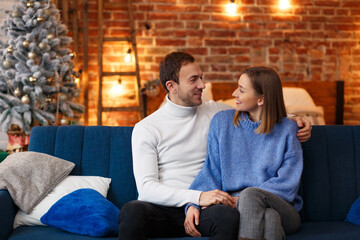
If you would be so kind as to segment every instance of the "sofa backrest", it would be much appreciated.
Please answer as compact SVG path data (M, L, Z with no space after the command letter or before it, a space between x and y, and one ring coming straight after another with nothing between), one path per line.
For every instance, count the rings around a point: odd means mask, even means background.
M120 208L124 203L137 198L137 194L135 182L133 175L132 166L131 141L132 127L80 126L48 126L44 127L34 127L31 132L29 147L28 151L33 151L45 153L76 163L76 165L70 175L99 176L112 178L112 180L108 194L108 199Z
M304 203L302 214L303 221L344 221L352 204L360 194L360 126L314 126L312 130L312 135L309 141L302 144L304 156L304 169L302 179L302 185L300 189L300 193L303 197Z
M304 153L304 168L300 192L304 201L304 207L301 213L303 221L343 221L352 204L360 194L360 126L313 126L311 139L302 145ZM49 126L45 127L36 127L32 129L29 146L29 151L35 151L50 154L74 162L76 166L71 175L93 175L113 178L109 191L108 198L120 208L126 202L137 198L136 186L133 175L132 166L131 139L132 127L78 126Z

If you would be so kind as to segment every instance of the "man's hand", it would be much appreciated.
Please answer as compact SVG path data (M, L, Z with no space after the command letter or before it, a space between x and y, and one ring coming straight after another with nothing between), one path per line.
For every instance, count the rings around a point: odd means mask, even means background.
M190 206L187 211L187 212L184 224L185 230L185 232L189 235L193 237L201 237L201 233L196 229L195 225L199 225L199 222L200 212L196 207L192 206Z
M309 140L311 136L311 131L312 127L310 121L307 120L302 118L303 117L301 117L297 116L293 117L290 119L297 123L298 127L300 128L297 134L297 136L300 142L305 142Z
M203 207L207 207L211 205L218 204L223 204L232 207L236 206L236 202L232 196L227 193L217 189L210 191L201 193L199 201L199 205Z

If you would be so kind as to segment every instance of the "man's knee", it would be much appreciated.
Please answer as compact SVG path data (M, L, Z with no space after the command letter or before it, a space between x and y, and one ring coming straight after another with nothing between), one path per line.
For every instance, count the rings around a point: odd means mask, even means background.
M137 222L143 220L144 220L144 216L146 215L146 206L145 206L147 203L140 201L136 200L128 202L124 205L123 206L120 211L119 220L121 223L121 219L122 220L130 222Z
M229 225L238 226L239 224L239 220L240 216L238 211L235 209L228 206L222 205L214 205L210 207L209 208L210 213L213 217L213 221L218 225L231 226Z

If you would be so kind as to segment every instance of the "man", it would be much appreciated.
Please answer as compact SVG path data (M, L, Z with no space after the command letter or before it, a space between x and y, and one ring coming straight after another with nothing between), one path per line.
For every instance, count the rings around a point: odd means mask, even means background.
M234 208L236 202L228 193L217 190L203 192L187 190L201 168L206 157L207 149L207 136L210 122L213 116L219 111L229 109L227 105L219 104L212 101L203 103L201 99L202 91L205 87L203 80L203 74L200 68L191 55L183 52L174 52L167 55L160 65L160 80L167 93L167 103L161 108L137 124L134 129L132 137L132 145L134 173L139 195L138 200L128 203L122 208L119 221L119 239L145 239L149 237L180 237L188 235L195 236L208 236L212 239L237 239L239 219L238 213ZM196 226L184 228L185 215L183 206L188 203L193 203L204 207L200 216L194 216ZM299 139L303 141L309 139L311 127L310 123L306 122L307 126L299 131ZM304 124L300 119L298 123L301 128Z

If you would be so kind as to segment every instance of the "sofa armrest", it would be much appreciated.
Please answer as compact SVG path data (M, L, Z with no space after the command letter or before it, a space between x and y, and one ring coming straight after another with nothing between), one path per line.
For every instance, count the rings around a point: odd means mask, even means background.
M13 224L15 216L17 211L17 207L15 206L11 197L8 191L6 190L0 190L0 210L1 214L0 221L0 240L6 240L11 232L13 231Z

